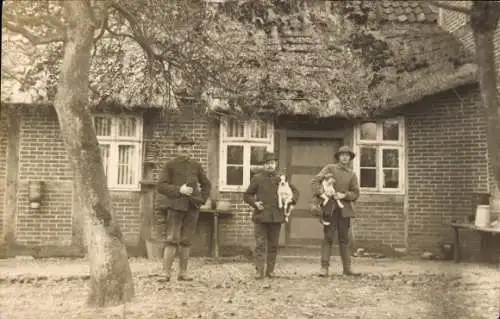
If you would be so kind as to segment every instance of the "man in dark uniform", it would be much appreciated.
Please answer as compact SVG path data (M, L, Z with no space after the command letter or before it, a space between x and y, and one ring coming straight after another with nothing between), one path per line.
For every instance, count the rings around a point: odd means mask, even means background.
M274 271L278 248L281 225L285 220L284 210L279 208L278 197L278 190L280 179L276 171L277 162L274 154L266 152L264 156L264 170L258 173L252 177L250 184L244 194L244 201L255 209L251 218L254 223L254 232L256 241L255 254L255 264L257 272L256 279L262 279L266 276L271 278L274 277ZM292 206L298 201L299 192L295 187L289 183L291 189L293 194L292 201ZM267 269L263 269L266 263L267 258ZM267 256L265 256L266 246L267 242Z
M315 176L311 182L314 196L320 196L325 192L322 187L321 182L326 174L331 174L335 181L335 194L325 193L325 195L331 198L340 200L344 207L340 208L337 204L333 209L333 213L329 217L330 225L323 225L324 235L321 250L321 270L319 275L323 277L328 276L328 271L332 247L335 233L337 230L340 256L342 261L344 275L356 276L361 275L352 271L351 266L351 256L349 246L349 236L350 220L355 214L352 204L359 196L359 186L357 177L353 171L349 168L350 163L355 155L347 146L343 146L334 154L338 164L328 164Z
M164 260L165 282L170 280L172 264L179 247L179 269L178 280L189 281L193 279L187 275L188 262L190 254L190 247L196 230L199 214L199 209L206 201L209 196L211 189L211 184L206 175L200 163L190 158L189 153L193 150L194 141L183 135L180 139L175 142L177 149L177 156L172 160L165 164L159 176L157 185L158 197L158 208L164 212L167 216L166 221L166 246L164 250Z

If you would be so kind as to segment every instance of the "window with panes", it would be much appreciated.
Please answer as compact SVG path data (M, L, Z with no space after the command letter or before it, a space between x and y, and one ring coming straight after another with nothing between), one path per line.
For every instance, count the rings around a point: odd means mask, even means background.
M373 121L366 121L362 123L355 128L355 151L357 155L354 161L354 166L358 176L361 190L365 192L379 192L402 193L404 189L405 168L404 163L404 143L405 137L404 122L404 118L395 118Z
M133 115L116 115L107 114L103 115L95 115L93 118L95 130L101 152L104 169L107 179L109 189L114 190L139 190L142 171L142 142L143 134L142 117Z
M273 151L273 126L272 122L256 119L249 120L227 119L222 119L220 129L220 190L225 191L244 191L249 184L252 177L260 166L264 153Z

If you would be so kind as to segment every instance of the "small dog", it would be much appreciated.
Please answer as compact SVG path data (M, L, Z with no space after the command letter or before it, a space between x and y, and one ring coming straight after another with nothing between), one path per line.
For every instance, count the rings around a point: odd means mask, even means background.
M292 189L289 184L287 178L285 174L281 174L283 175L280 175L280 180L277 193L278 193L278 205L280 209L284 209L285 218L285 222L287 222L293 208L293 205L291 205L293 196L293 192Z
M327 174L323 179L322 182L323 191L324 193L320 195L321 199L323 199L322 206L325 207L331 199L330 197L326 195L326 191L333 194L337 193L334 187L335 180L331 174ZM321 223L326 226L331 224L327 221L327 217L333 212L329 211L325 211L328 208L324 208L324 210L322 217ZM341 208L345 207L344 206L340 201L341 200L336 200L337 205Z

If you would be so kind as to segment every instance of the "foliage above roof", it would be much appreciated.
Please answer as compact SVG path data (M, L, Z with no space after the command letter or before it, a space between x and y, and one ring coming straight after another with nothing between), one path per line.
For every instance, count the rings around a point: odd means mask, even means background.
M469 64L472 60L456 39L436 25L436 14L420 1L346 1L262 0L246 1L238 0L224 2L206 7L193 7L189 14L181 15L171 7L130 7L160 54L168 58L169 64L150 63L140 45L128 37L117 35L131 31L117 19L112 26L98 42L92 66L92 103L115 103L131 106L157 106L171 108L178 107L173 98L189 98L214 112L256 113L264 111L276 114L306 114L319 117L356 117L365 116L467 83L475 81L475 67ZM51 45L41 52L27 75L32 79L36 79L44 92L42 100L50 102L57 75L57 68L62 46ZM2 101L7 101L10 96L4 95L4 70L2 70ZM36 87L33 82L21 81L31 91ZM162 25L168 12L171 21L179 22ZM168 72L157 68L169 66Z

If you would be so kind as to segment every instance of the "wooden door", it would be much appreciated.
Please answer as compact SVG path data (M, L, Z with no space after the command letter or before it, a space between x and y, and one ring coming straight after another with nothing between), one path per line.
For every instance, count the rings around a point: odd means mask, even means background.
M287 142L288 161L287 170L290 175L291 182L297 187L300 193L300 198L292 213L289 223L285 224L281 243L288 245L302 245L319 244L323 237L322 228L317 218L312 216L309 209L312 198L311 180L326 164L334 162L334 154L340 145L342 141L341 139L288 139Z

